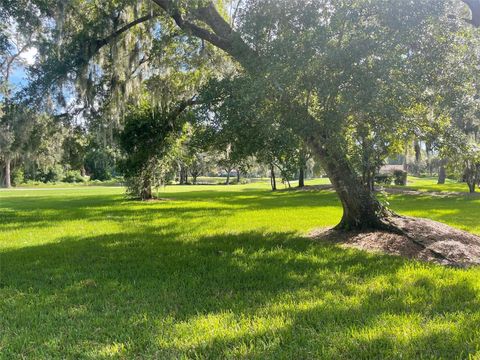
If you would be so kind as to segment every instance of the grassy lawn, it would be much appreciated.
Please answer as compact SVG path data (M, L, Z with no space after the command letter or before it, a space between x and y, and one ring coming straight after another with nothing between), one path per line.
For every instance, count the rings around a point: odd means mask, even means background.
M415 190L427 192L462 192L469 193L468 185L465 183L460 183L454 180L446 179L446 183L443 185L437 185L438 177L428 177L420 178L409 176L408 181L408 189Z
M94 187L0 191L0 359L110 359L225 359L375 359L480 359L480 269L459 270L316 243L302 237L312 228L335 225L341 214L339 203L332 192L270 192L267 185L169 187L159 195L170 201L142 203L125 201L122 188ZM389 196L392 207L403 214L432 218L480 234L480 197L459 196L446 198L426 194ZM436 189L434 185L425 183L418 186ZM457 183L441 187L457 189Z

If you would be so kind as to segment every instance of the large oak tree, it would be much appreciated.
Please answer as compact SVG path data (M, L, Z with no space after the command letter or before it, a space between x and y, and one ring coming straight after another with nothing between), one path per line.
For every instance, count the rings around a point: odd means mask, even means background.
M115 84L128 82L137 69L131 64L118 64L119 49L127 50L141 65L160 61L166 47L154 52L165 39L182 43L201 41L196 47L221 49L237 66L235 73L250 78L254 85L250 94L274 114L281 112L287 126L308 145L327 173L342 203L344 212L339 228L392 228L390 218L394 215L378 201L370 189L364 185L350 157L348 131L352 121L382 121L388 126L389 121L407 121L403 111L428 97L428 91L441 72L442 61L456 48L455 33L457 25L448 20L450 2L446 0L436 1L357 0L353 1L329 0L250 0L230 2L163 0L139 1L103 1L102 5L78 0L52 0L45 15L55 18L57 24L43 50L44 65L37 69L33 90L37 92L51 91L66 79L88 80L98 92L105 94L106 83L91 80L100 74L111 73ZM91 66L102 56L110 62L101 68Z

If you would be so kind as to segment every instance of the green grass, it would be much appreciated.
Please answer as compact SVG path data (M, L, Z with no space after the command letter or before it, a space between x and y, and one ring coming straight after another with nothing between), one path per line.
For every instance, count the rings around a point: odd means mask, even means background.
M239 186L221 186L169 187L159 195L171 201L142 203L125 201L121 188L84 187L80 188L0 191L0 359L57 359L207 359L385 359L455 359L480 358L480 269L458 270L386 256L371 254L307 240L301 236L313 228L334 225L340 218L341 208L332 192L268 192L268 183ZM390 197L391 206L401 213L432 218L480 234L478 215L480 198L463 196L443 198L426 194L421 196L394 195Z
M446 179L446 184L440 185L437 184L438 177L427 177L421 178L410 176L408 178L408 188L412 190L416 190L426 192L463 192L468 193L469 191L468 185L465 183L461 183L457 181L449 179Z

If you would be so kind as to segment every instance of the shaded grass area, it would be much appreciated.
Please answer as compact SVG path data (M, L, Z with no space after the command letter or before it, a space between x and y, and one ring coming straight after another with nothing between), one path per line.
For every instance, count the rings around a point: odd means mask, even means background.
M301 236L313 228L334 225L340 218L341 208L332 192L269 192L264 184L252 184L244 186L169 187L161 196L171 201L145 203L124 201L122 189L108 188L0 192L0 358L50 359L55 358L89 359L132 358L184 359L191 358L318 359L429 358L461 359L480 356L480 269L456 270L312 242ZM480 234L475 214L480 198L394 195L390 197L393 208L405 214L428 217Z

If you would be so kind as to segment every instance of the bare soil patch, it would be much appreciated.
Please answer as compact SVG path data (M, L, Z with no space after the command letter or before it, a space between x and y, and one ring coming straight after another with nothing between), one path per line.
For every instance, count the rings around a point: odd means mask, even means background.
M480 196L480 193L457 192L435 191L422 191L405 188L383 188L383 192L384 191L390 194L411 195L417 196L420 195L427 195L437 197L454 197L461 196L476 197Z
M156 202L166 202L175 201L174 199L166 198L153 198L151 199L143 200L141 201L149 203L151 202L155 203Z
M377 252L430 262L448 266L465 268L471 266L480 265L480 237L464 231L453 228L445 224L426 219L406 217L396 217L391 222L402 231L403 235L381 231L359 232L348 232L326 229L313 231L309 236L319 241L328 241L341 244L346 247L350 247L373 252Z
M283 191L293 191L310 192L326 190L334 190L334 188L332 185L328 184L323 184L325 185L308 185L301 188L297 187L288 188L284 190L280 190Z

